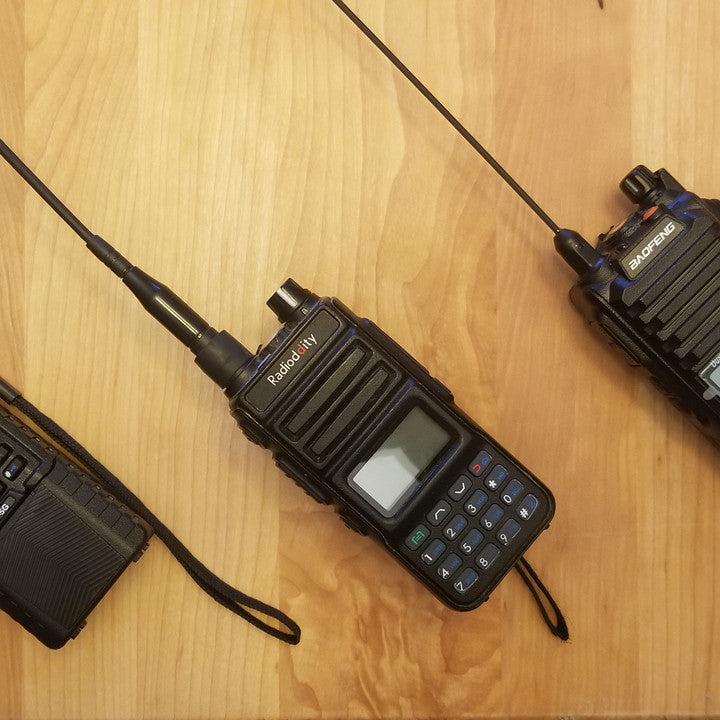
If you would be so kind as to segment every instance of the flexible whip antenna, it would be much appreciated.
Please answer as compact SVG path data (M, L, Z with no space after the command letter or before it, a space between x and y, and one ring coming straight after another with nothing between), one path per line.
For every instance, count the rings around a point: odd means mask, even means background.
M597 259L597 254L594 248L575 231L562 229L526 190L514 178L458 119L399 58L348 6L343 0L331 0L347 17L382 53L420 93L449 123L523 201L530 209L554 234L556 248L566 261L580 274L589 268Z

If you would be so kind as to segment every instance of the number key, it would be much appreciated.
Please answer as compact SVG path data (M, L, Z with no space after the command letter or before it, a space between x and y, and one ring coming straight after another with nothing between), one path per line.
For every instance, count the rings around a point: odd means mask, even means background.
M465 504L465 509L467 513L474 516L478 513L488 500L487 494L481 490L476 490Z
M481 525L487 530L492 530L503 516L505 511L497 504L493 504L481 518Z
M509 545L512 540L519 534L521 527L513 518L507 520L497 534L498 540L504 545Z
M466 554L471 554L483 539L482 533L473 527L464 537L460 544L461 551Z
M475 561L478 567L479 567L483 570L487 570L495 561L501 553L500 549L496 546L492 544L488 544L477 557Z
M450 553L445 559L438 569L438 575L444 580L449 579L458 569L462 564L462 559L458 556L456 554Z
M445 528L443 532L448 539L453 540L462 532L467 525L467 520L463 515L457 514L452 519Z
M516 479L512 479L503 491L501 498L504 503L508 505L512 505L523 491L525 487Z
M422 553L421 558L424 563L431 565L442 555L446 548L445 543L438 539L432 541L426 550Z
M456 591L461 594L465 594L476 582L479 576L473 569L467 568L453 585Z

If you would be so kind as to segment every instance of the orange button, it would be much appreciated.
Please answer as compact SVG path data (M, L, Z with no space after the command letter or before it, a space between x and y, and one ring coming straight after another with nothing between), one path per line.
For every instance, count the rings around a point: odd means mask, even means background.
M643 216L643 221L646 221L650 219L656 212L658 210L658 206L654 206L645 211L645 212Z

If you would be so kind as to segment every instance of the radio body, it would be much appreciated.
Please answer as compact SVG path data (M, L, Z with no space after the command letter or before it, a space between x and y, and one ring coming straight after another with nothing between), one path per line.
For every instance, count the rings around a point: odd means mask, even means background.
M152 534L150 527L11 415L0 409L0 607L50 648L60 648L82 630L90 613L131 562L140 558Z
M320 298L288 280L268 302L284 326L235 376L226 387L234 417L250 440L272 450L277 466L318 502L334 505L345 523L356 532L371 535L449 607L465 611L479 606L550 521L554 511L554 497L544 485L455 405L452 393L372 322L358 317L335 298Z
M645 368L654 383L679 407L690 414L697 424L715 443L720 444L720 201L702 199L686 190L664 169L654 173L640 165L622 180L620 188L639 208L623 222L599 238L596 258L571 291L571 299L592 324L623 350L632 364Z

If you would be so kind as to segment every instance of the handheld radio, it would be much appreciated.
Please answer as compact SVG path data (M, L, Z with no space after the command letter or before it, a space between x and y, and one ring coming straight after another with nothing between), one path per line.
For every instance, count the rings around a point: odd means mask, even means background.
M595 248L576 231L561 228L437 98L342 0L331 0L438 111L513 190L554 234L556 250L580 278L570 292L572 302L594 326L635 365L644 369L658 388L691 417L707 436L720 445L720 201L702 199L682 187L665 169L653 173L641 164L620 182L621 191L639 208L622 223L601 236Z
M132 562L138 560L146 548L153 532L151 527L67 458L57 452L14 416L0 409L0 607L48 647L57 649L79 634L93 609ZM0 379L0 398L11 405L16 401L17 392Z
M267 302L283 324L277 334L254 355L227 332L218 332L168 288L147 275L79 221L2 140L0 154L85 242L90 251L120 278L146 309L194 354L201 369L227 393L232 413L249 439L271 450L278 467L319 503L332 503L351 530L370 535L452 609L467 610L477 607L511 568L517 566L526 583L546 592L521 555L549 523L555 510L551 491L454 404L453 394L373 323L356 315L335 298L320 298L289 279Z

